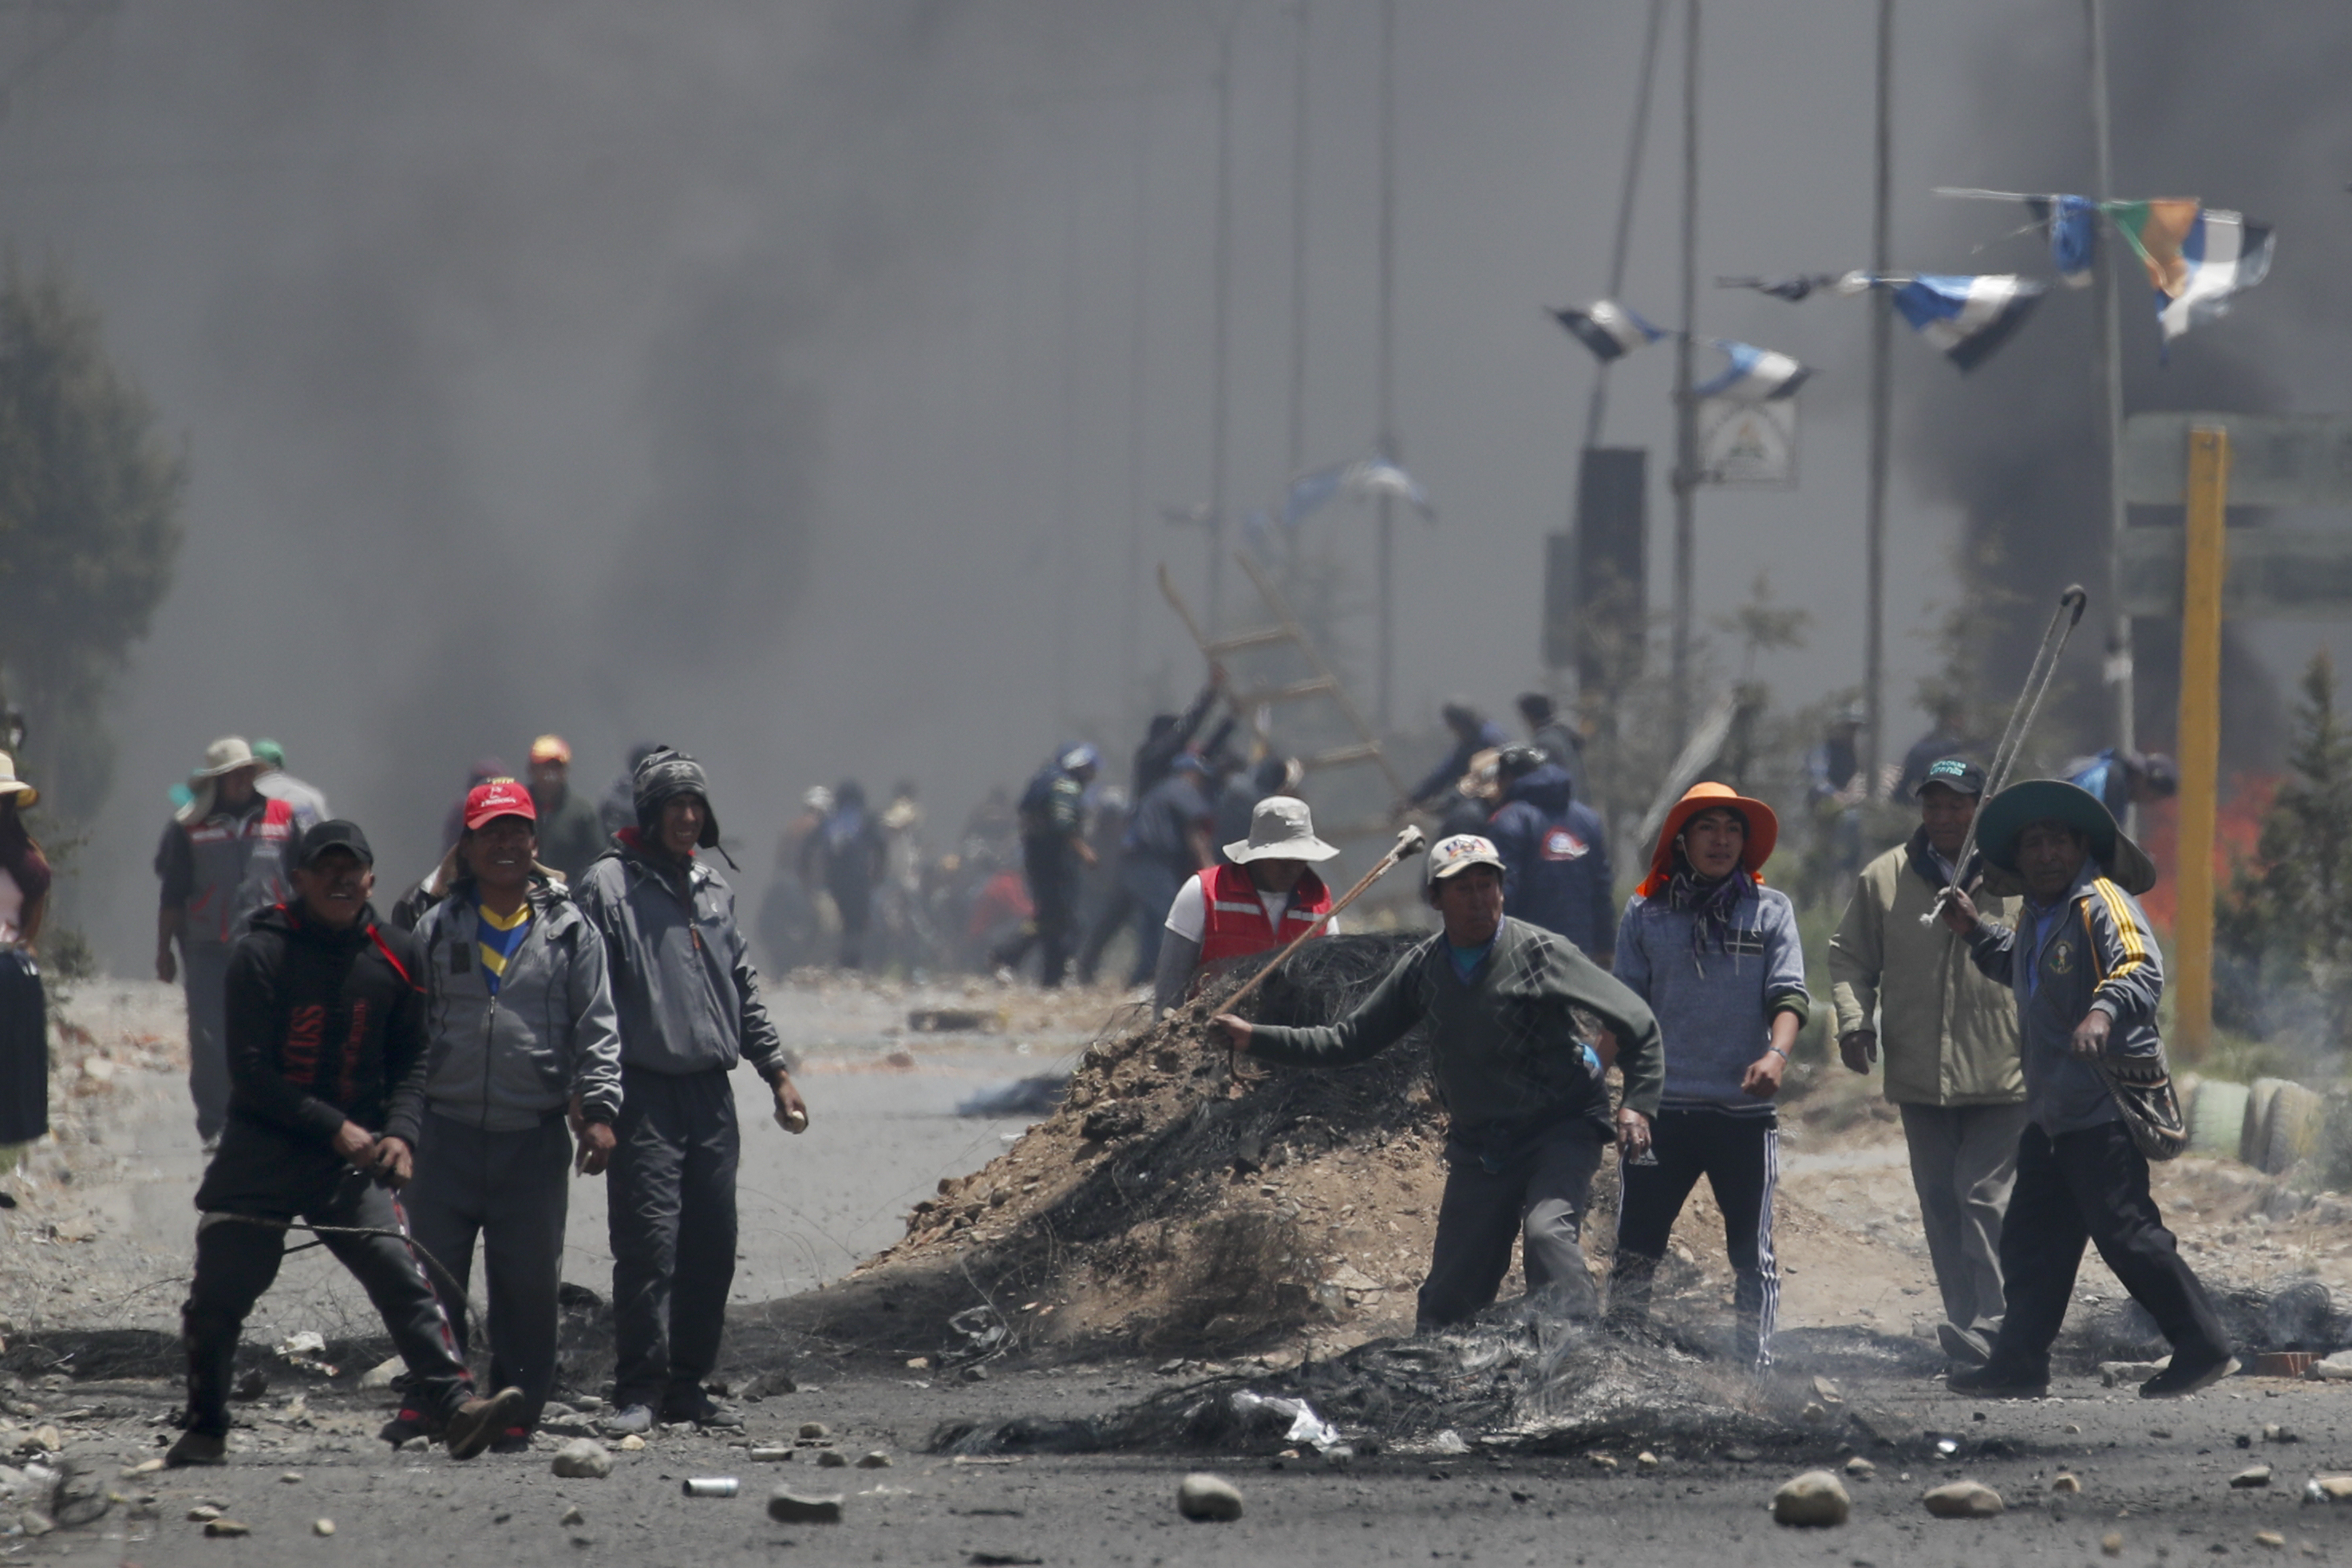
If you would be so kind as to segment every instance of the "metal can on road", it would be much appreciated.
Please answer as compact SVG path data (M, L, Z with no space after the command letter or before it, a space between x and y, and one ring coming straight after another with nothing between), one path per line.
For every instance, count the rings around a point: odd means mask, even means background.
M685 1496L709 1498L732 1498L739 1494L740 1485L739 1479L731 1477L715 1478L688 1478L682 1482L682 1490Z

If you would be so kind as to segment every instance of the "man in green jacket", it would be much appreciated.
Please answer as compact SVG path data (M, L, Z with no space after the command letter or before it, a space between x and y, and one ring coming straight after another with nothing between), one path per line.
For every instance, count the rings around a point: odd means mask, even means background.
M1614 1140L1631 1159L1645 1155L1665 1072L1659 1025L1641 998L1560 936L1504 915L1502 859L1489 840L1465 834L1440 841L1430 852L1426 895L1442 915L1444 930L1404 954L1367 999L1338 1024L1304 1030L1252 1024L1228 1013L1216 1019L1239 1050L1266 1061L1303 1066L1342 1066L1368 1060L1429 1022L1433 1079L1449 1117L1446 1178L1429 1272L1418 1295L1417 1331L1459 1322L1492 1304L1509 1266L1514 1239L1522 1238L1529 1299L1576 1319L1595 1316L1598 1298L1580 1246L1580 1228L1603 1144ZM1593 1013L1615 1038L1624 1095L1612 1117L1601 1059L1579 1036L1572 1008Z
M1899 1108L1923 1225L1945 1312L1937 1339L1948 1358L1967 1365L1982 1366L2001 1323L2003 1290L1998 1250L2026 1113L2015 1005L2007 988L1979 973L1963 941L1940 923L1922 924L1953 875L1986 782L1982 768L1959 758L1935 760L1916 791L1922 822L1909 840L1865 865L1830 947L1829 963L1842 1059L1853 1071L1866 1073L1884 1050L1885 1098ZM1982 893L1982 858L1973 854L1960 882L1987 917L2008 923L2018 901Z

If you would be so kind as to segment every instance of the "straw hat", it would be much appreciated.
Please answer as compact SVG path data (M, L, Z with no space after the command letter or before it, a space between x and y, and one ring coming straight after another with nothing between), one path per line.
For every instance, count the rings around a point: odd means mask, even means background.
M38 792L36 788L16 776L13 758L5 753L0 753L0 795L14 795L18 809L29 808L37 803Z
M1336 857L1341 852L1316 836L1307 803L1292 796L1274 795L1259 800L1254 809L1249 837L1223 845L1224 857L1237 865L1268 859L1320 862Z
M1777 841L1777 816L1764 801L1741 796L1728 786L1710 781L1693 785L1667 813L1652 853L1649 874L1640 890L1645 896L1664 886L1674 873L1674 846L1689 821L1703 811L1726 808L1738 813L1748 825L1740 866L1752 876L1760 876L1760 869L1769 858Z
M232 736L216 739L205 748L204 764L190 775L191 785L202 780L215 779L243 768L257 766L260 760L244 737Z

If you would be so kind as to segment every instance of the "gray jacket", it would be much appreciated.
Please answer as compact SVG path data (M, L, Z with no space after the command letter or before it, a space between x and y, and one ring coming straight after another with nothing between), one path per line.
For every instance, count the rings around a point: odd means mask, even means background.
M491 1132L531 1129L579 1094L586 1119L610 1123L621 1107L620 1046L603 943L562 887L539 881L528 895L533 915L520 946L509 961L496 998L490 995L478 953L478 915L471 883L461 883L421 919L415 933L426 958L427 1106L434 1113Z
M731 1069L743 1058L772 1086L789 1064L778 1034L761 1000L757 976L736 919L733 892L725 881L698 860L678 870L665 870L635 844L635 830L625 830L614 845L590 865L573 892L583 913L604 939L611 988L619 1019L622 1061L628 1067L672 1074Z
M2021 1021L2029 1119L2049 1135L2084 1130L2120 1117L2105 1077L2095 1064L2072 1054L2072 1032L2095 1007L2113 1019L2105 1052L2109 1058L2161 1059L2162 1045L2156 1020L2164 981L2160 949L2136 900L2104 875L2096 861L2088 860L2063 902L2043 911L2024 901L2013 928L1981 921L1970 936L1971 957L1985 976L2011 987Z

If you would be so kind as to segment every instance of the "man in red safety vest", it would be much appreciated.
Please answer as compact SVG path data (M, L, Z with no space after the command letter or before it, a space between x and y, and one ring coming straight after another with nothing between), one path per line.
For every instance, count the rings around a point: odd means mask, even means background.
M1294 797L1276 795L1259 800L1253 812L1249 838L1224 845L1228 863L1204 868L1182 884L1168 913L1155 975L1155 1013L1181 1002L1200 976L1239 957L1287 946L1331 907L1331 893L1309 865L1336 857L1338 849L1316 837L1308 805ZM1324 935L1337 934L1337 921L1325 925Z
M228 736L207 747L204 766L189 776L190 800L166 826L153 864L161 882L155 973L163 983L183 979L187 1005L191 1086L200 1136L208 1150L220 1136L227 1117L230 1075L225 1032L226 982L231 952L258 911L291 899L288 868L299 826L293 804L261 795L256 784L263 766L244 738Z

